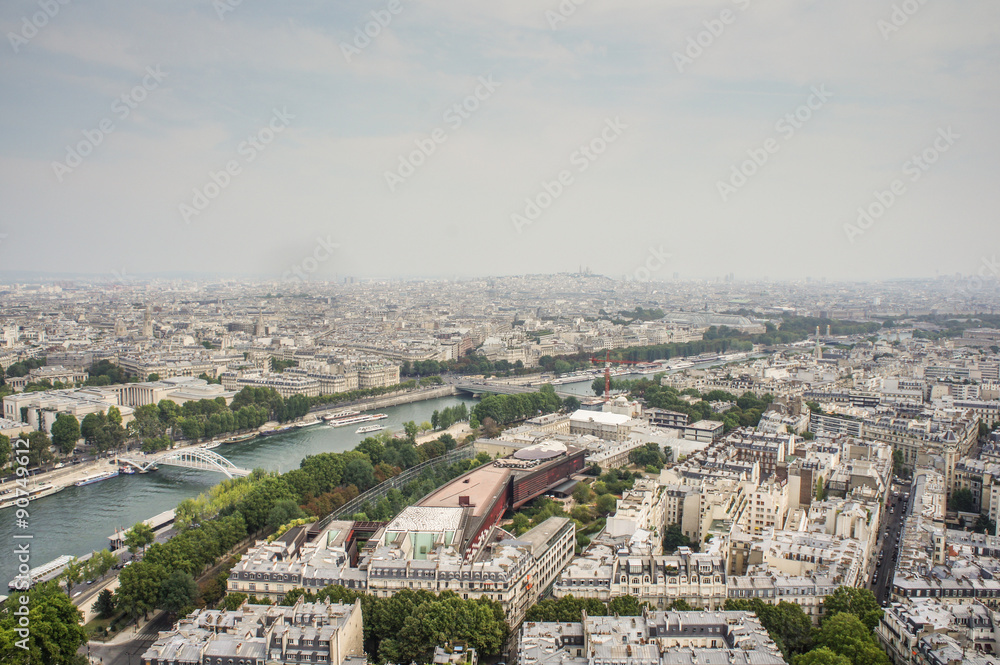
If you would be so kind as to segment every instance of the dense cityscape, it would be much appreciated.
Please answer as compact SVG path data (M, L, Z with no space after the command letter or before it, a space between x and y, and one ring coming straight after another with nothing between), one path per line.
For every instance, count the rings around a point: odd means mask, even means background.
M30 652L45 661L140 662L144 665L407 662L630 663L995 663L1000 541L1000 292L994 279L970 290L968 277L876 283L681 281L635 283L584 272L457 281L422 280L307 283L154 280L123 284L83 279L10 284L2 290L1 499L7 537L33 536L1 571L9 578L3 659L16 663L19 596L31 607L33 629L52 632ZM177 486L177 492L142 503L140 520L125 508L152 483ZM57 542L29 525L46 514L69 526ZM99 505L96 542L71 525ZM242 466L249 445L258 455Z
M730 0L342 0L323 2L6 0L0 4L0 518L0 665L1000 665L1000 190L997 186L1000 3L988 0L848 0L841 2Z

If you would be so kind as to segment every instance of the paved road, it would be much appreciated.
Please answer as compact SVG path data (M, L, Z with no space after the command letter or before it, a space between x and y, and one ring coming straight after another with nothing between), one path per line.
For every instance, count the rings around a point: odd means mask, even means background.
M898 496L893 496L890 492L889 505L882 524L882 531L880 547L881 557L881 563L877 563L874 574L874 581L869 577L869 587L875 595L877 601L881 604L888 601L898 553L897 548L905 515L909 507L909 502L905 497L909 491L909 485L900 485L893 488L898 492Z
M143 654L155 640L159 632L170 629L171 623L166 612L162 612L147 624L129 641L121 644L105 645L94 642L81 648L79 654L88 655L88 646L91 663L95 665L139 665Z

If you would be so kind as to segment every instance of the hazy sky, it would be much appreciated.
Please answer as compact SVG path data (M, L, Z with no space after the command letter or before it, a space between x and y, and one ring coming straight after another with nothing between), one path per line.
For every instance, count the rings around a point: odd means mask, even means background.
M1000 3L993 0L728 0L721 2L665 0L504 0L490 3L447 0L82 2L8 0L0 5L0 121L0 269L139 274L149 271L230 271L275 276L454 276L575 270L581 264L613 277L699 276L873 278L971 272L998 251ZM860 206L873 215L858 222Z

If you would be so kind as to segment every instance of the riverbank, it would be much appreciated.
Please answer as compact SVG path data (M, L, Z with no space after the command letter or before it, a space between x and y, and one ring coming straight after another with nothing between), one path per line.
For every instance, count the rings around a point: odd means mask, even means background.
M349 408L364 410L379 409L455 395L458 391L453 386L445 385L431 388L410 390L397 394L390 394L315 408L305 417L290 424L306 422ZM40 484L50 484L57 492L63 490L88 477L114 468L116 463L113 457L94 460L34 474L30 477L29 490ZM173 450L210 445L230 437L234 434L230 432L208 441L193 442L182 440L175 443ZM0 481L0 491L12 485L14 481ZM457 438L459 434L451 434Z
M420 444L435 440L445 434L449 434L457 441L461 443L464 437L472 433L471 429L468 422L462 422L454 424L447 429L442 431L432 431L416 437L416 443Z

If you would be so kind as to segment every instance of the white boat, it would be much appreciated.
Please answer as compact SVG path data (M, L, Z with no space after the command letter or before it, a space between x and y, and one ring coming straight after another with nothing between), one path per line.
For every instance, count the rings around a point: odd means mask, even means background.
M214 441L204 445L205 450L206 449L212 449L217 448L222 445L222 441Z
M359 427L356 431L357 435L358 434L368 433L380 431L385 429L385 427L381 425L371 425Z
M15 481L6 484L7 489L0 494L0 509L14 506L19 498L26 498L30 501L46 497L61 491L65 487L59 486L55 486L48 482L39 483L30 489L23 488Z
M75 486L80 487L96 483L119 475L119 471L116 467L116 469L97 474L92 475L84 478L74 484Z
M309 427L320 424L324 421L317 418L312 420L296 424L296 428L304 428Z
M327 423L332 427L340 427L389 418L386 414L362 414L356 416L330 421Z
M362 412L355 410L347 410L336 413L327 415L322 418L329 423L343 419L359 415Z

